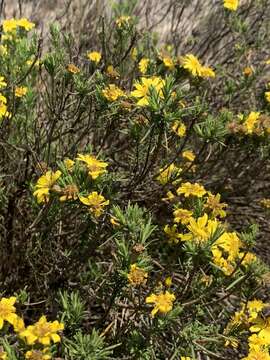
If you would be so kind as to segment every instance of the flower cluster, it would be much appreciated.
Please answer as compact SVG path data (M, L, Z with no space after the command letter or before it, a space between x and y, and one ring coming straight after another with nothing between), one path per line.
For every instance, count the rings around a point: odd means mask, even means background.
M24 319L17 314L15 306L16 297L12 297L8 298L0 298L0 330L2 329L5 323L12 326L13 330L19 339L24 341L27 350L24 357L31 360L38 359L44 360L51 359L51 356L49 346L52 344L59 343L61 339L59 334L64 330L64 324L57 321L58 320L51 322L46 320L46 316L42 316L34 325L25 326ZM7 353L0 346L0 359L7 360ZM6 329L11 331L8 325ZM45 346L42 350L41 346ZM30 345L32 349L29 349Z
M19 28L21 28L27 31L28 31L32 30L35 26L35 24L29 21L25 18L17 19L11 18L13 19L8 19L3 21L3 29L4 33L13 33Z
M165 84L163 79L159 77L155 76L147 78L143 77L139 80L141 81L136 81L134 84L135 90L131 91L131 96L132 96L138 99L137 104L139 106L145 106L149 105L149 101L151 90L156 92L158 96L162 98L163 96L162 90Z
M241 359L243 360L262 359L269 359L270 357L268 350L270 343L270 317L263 314L269 308L269 304L257 299L254 299L242 304L241 309L235 312L227 326L224 333L228 335L236 329L248 331L249 333L248 342L249 352L247 356ZM236 346L238 345L236 342Z
M246 250L244 244L235 232L228 232L225 225L220 220L226 216L226 211L227 203L220 203L221 197L219 193L215 195L210 192L205 190L204 186L197 183L192 184L188 182L180 185L176 190L176 197L173 193L170 200L175 202L173 214L173 225L165 225L164 230L170 244L186 243L195 244L202 247L210 245L212 260L216 267L223 271L224 275L230 275L240 266L247 266L256 260L256 256L252 253ZM185 200L186 208L179 206L176 201L177 196L182 196ZM223 234L215 238L220 230ZM200 210L200 214L198 214L198 205Z
M229 131L233 133L238 133L251 136L252 135L260 136L269 135L270 131L270 117L266 115L261 114L260 112L256 112L252 111L246 117L242 114L238 115L237 121L233 121L228 124Z
M203 66L200 62L197 57L192 54L188 54L182 58L182 60L183 68L187 70L195 77L203 77L201 78L215 77L215 72L209 67Z
M86 196L80 193L80 184L77 177L79 170L87 171L89 178L93 181L97 180L103 174L107 173L106 167L108 166L108 162L101 161L91 154L79 154L75 161L71 159L64 159L62 171L58 170L54 172L49 170L37 180L33 193L36 198L38 203L48 203L52 194L60 194L59 200L62 202L70 200L73 201L79 200L80 202L88 207L90 213L94 215L98 219L104 211L104 207L109 204L109 200L106 200L103 195L98 193L97 191L93 191ZM84 164L84 168L81 168L80 163Z

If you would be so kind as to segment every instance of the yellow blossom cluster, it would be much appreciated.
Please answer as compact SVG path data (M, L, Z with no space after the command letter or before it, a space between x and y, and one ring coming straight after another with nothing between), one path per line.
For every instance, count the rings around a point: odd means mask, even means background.
M28 89L26 88L28 87L16 87L15 90L15 96L20 98L26 95Z
M35 24L29 21L25 18L17 19L11 18L13 19L8 19L3 21L3 25L2 23L4 33L8 33L16 31L17 28L22 28L28 31L32 30L35 26Z
M201 64L197 57L192 54L187 54L181 59L182 63L184 69L188 70L194 77L203 77L201 78L215 77L215 73L210 67L206 67Z
M238 7L239 3L239 0L224 0L224 8L225 8L232 11L236 11Z
M165 84L164 80L161 78L157 76L153 76L148 78L144 77L141 78L140 81L136 81L134 84L135 90L131 91L130 95L138 99L137 104L137 105L141 106L145 106L149 105L149 100L151 89L153 90L154 89L160 98L163 98L163 95L162 90Z
M14 331L18 337L20 339L24 341L26 345L34 346L35 344L39 344L45 346L43 349L36 349L28 350L25 354L26 359L34 360L38 359L45 360L51 359L51 355L47 346L48 346L52 343L59 343L61 340L59 333L64 330L64 324L57 321L49 322L44 314L34 325L25 326L24 319L17 314L15 306L16 301L16 297L4 298L0 298L0 330L2 329L5 323L12 326ZM0 359L7 360L7 353L0 346Z
M270 117L259 112L257 112L251 111L245 118L243 114L238 115L238 120L233 122L229 123L228 127L230 132L235 133L241 133L247 135L255 135L260 136L268 134L270 134Z
M115 101L120 97L125 97L125 95L124 91L114 84L109 84L107 87L102 90L102 94L107 100L111 102Z
M233 329L237 327L241 327L244 329L249 331L248 344L249 352L247 356L241 359L244 360L252 360L256 359L269 360L270 358L269 352L270 340L270 317L263 314L265 310L269 309L270 304L264 302L260 300L255 299L242 304L241 309L235 312L227 326L225 330L225 334L228 334Z
M78 185L74 182L61 187L59 181L64 174L59 170L55 171L49 170L38 179L33 193L36 198L38 203L47 203L50 198L50 194L54 192L55 193L60 194L59 201L75 200L79 199L81 203L87 206L90 212L98 219L104 211L104 207L108 205L109 201L104 198L104 196L95 191L93 191L86 196L79 195L80 191ZM77 161L85 163L84 167L88 173L89 177L93 180L95 180L99 177L107 172L106 168L108 163L99 160L91 154L78 154ZM71 173L73 170L75 165L75 161L71 159L65 159L63 162L66 170Z
M9 117L10 115L10 114L7 109L7 98L3 95L0 92L0 120L4 117Z
M224 210L227 206L227 203L222 203L220 194L213 194L205 189L202 185L195 183L194 184L187 182L180 185L176 190L176 195L169 191L167 200L175 200L176 196L180 196L184 197L185 201L192 205L188 209L176 204L173 213L173 225L165 224L164 231L170 244L177 244L180 242L191 242L199 246L203 246L209 242L219 229L223 229L223 233L210 245L212 260L216 267L220 269L225 275L229 275L233 273L237 266L247 266L256 260L256 256L252 253L246 250L244 245L235 232L231 232L225 231L225 228L220 219L226 217L226 211ZM194 216L195 211L193 207L194 201L199 201L201 210L204 212L201 216Z

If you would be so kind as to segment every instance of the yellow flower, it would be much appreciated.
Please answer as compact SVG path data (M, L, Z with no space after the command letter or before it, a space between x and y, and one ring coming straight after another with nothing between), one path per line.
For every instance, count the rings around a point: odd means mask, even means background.
M149 78L143 77L140 80L140 82L136 81L134 85L135 89L131 92L131 96L138 98L137 105L141 106L145 106L149 105L149 101L150 89L155 89L157 93L160 97L163 97L162 90L165 84L164 80L163 80L159 77L154 76Z
M169 276L165 278L165 282L164 282L166 287L170 287L172 284L172 278Z
M12 325L13 325L14 331L17 333L19 333L25 330L25 327L24 320L18 316L17 316Z
M170 165L160 169L159 172L160 173L158 177L156 179L163 185L167 184L170 180L181 173L182 169L177 167L174 163L170 164Z
M18 97L22 97L26 95L28 89L26 88L28 87L16 87L15 90L15 96Z
M180 360L190 360L192 359L188 356L182 356L181 355Z
M21 337L26 338L27 345L32 345L36 343L39 343L46 346L50 345L51 341L54 343L60 342L62 338L56 333L64 329L64 324L57 321L49 322L47 321L46 316L42 316L34 325L30 325L23 331L20 334Z
M3 88L4 88L8 85L7 84L4 77L2 76L0 76L0 89Z
M169 243L173 244L177 244L182 237L181 238L181 234L179 234L177 229L177 225L174 225L170 227L171 226L167 225L164 227L164 231L168 238Z
M131 17L129 16L121 16L117 19L116 20L116 25L120 28L125 27L123 26L129 25L129 23L131 19Z
M214 71L209 67L207 67L203 66L201 69L201 77L206 78L212 77L214 78L216 76Z
M86 197L79 197L80 201L84 204L90 207L89 211L97 218L101 216L104 211L104 206L106 206L109 204L109 200L105 201L107 200L100 194L99 194L95 191L91 193Z
M12 19L4 20L3 23L3 29L5 33L9 32L13 32L17 27L21 27L25 29L26 31L30 31L34 26L35 28L35 24L30 22L25 18L22 18L17 20L13 18Z
M117 78L116 79L120 77L120 75L118 71L112 66L114 65L109 65L106 70L106 74L111 77L113 78Z
M239 252L239 259L240 261L243 257L243 259L241 263L241 265L246 266L257 260L257 259L256 255L250 252L247 252L245 255L243 252Z
M221 252L216 255L213 255L213 260L214 264L220 268L223 272L224 274L228 276L231 275L234 270L234 266L226 259L223 257L222 256L222 252Z
M195 77L197 76L202 77L215 77L215 73L214 72L211 68L207 67L204 67L200 62L197 57L192 54L188 54L182 58L183 68L187 70Z
M7 354L4 350L2 346L0 346L0 360L8 360Z
M240 240L235 232L229 233L230 232L225 232L218 238L212 246L211 250L213 257L213 261L226 275L230 275L234 269L236 259L239 258L239 250L242 245Z
M229 261L233 261L238 257L240 248L242 244L241 245L241 241L235 232L224 232L215 242L212 247L212 254L217 257L219 257L223 250L224 251L225 251L227 255L227 260Z
M30 31L31 29L35 27L35 24L31 22L29 22L26 18L22 18L17 20L17 26L24 28L26 31Z
M101 53L96 51L92 51L94 52L88 52L87 55L88 59L97 64L100 62L101 58Z
M118 87L114 84L109 84L106 88L102 90L102 93L105 98L109 101L115 101L120 97L124 97L125 95L124 91Z
M31 350L26 352L25 357L26 359L31 360L47 360L51 359L51 355L48 353L48 349L46 348L41 351L42 350Z
M165 66L171 70L173 70L175 66L173 61L171 57L165 56L167 57L163 57L162 60Z
M154 304L154 308L151 312L152 316L155 316L157 312L163 313L161 314L167 313L172 310L173 306L173 302L176 300L175 295L167 291L164 293L156 294L152 294L146 298L146 302L147 304L152 303Z
M220 203L221 194L214 195L210 193L207 199L207 201L205 205L204 204L204 208L209 209L212 211L213 218L214 217L220 216L222 218L226 216L226 212L222 209L228 206L226 203Z
M0 120L3 117L9 117L10 115L10 114L7 110L7 100L5 96L1 94L0 95Z
M179 195L182 194L186 197L192 196L201 197L206 194L206 191L203 186L196 183L193 184L189 182L185 182L187 183L183 183L177 190L177 194Z
M201 70L202 66L198 59L198 58L191 54L187 54L186 56L182 58L183 68L189 71L194 76L201 76Z
M240 1L236 0L224 0L224 8L228 9L229 10L236 11L238 7L238 2Z
M88 169L88 173L90 177L94 180L101 175L107 172L106 168L108 165L108 163L97 160L93 155L87 154L86 155L78 154L77 160L81 161L85 163Z
M194 152L190 150L186 150L182 152L182 156L183 158L188 160L188 161L192 162L194 161L196 157L194 153L192 153Z
M65 159L64 160L64 164L66 168L68 171L72 171L75 163L74 161L68 158L67 158Z
M247 319L251 322L254 322L257 318L260 312L265 308L265 304L260 300L255 299L251 301L248 301L247 305L247 309L249 314L249 319Z
M57 170L55 173L50 170L43 175L39 178L35 187L35 191L34 191L33 195L37 197L38 204L39 203L44 202L48 202L49 198L49 193L55 183L61 175L61 171Z
M248 356L241 359L242 360L270 360L270 356L267 352L260 350L253 350L249 352Z
M180 137L184 137L186 133L186 127L184 123L180 121L175 121L172 126L172 130Z
M265 97L268 102L270 102L270 91L266 92L265 93Z
M4 321L6 321L13 325L17 318L16 311L16 309L14 305L16 301L16 297L12 297L8 298L3 297L0 301L0 329L2 329L4 324Z
M252 67L248 66L249 67L245 67L243 70L243 75L247 76L248 77L252 75L253 74L253 70Z
M72 64L68 64L67 67L67 71L71 73L76 74L80 72L80 69L75 65L71 63Z
M250 112L250 113L244 123L245 129L247 134L251 134L253 131L260 115L260 112Z
M148 71L147 70L150 60L147 58L142 58L139 63L138 66L141 73L144 74Z
M173 211L174 218L174 222L176 223L180 223L184 225L188 224L193 213L191 213L193 212L185 209L179 208Z
M207 241L210 237L210 236L214 234L218 226L218 222L215 220L208 220L208 218L207 214L205 214L201 217L199 217L196 221L194 218L190 218L189 225L187 225L188 230L189 230L192 235L194 241L199 243Z
M262 338L257 335L259 334L252 334L248 339L248 343L250 351L258 351L263 350L263 348L270 345L267 339Z
M129 282L134 286L145 285L147 280L148 274L147 272L137 266L137 264L132 264L130 268L130 271L128 275L127 276Z
M3 29L4 33L11 32L15 30L16 30L17 26L17 22L16 20L12 18L13 19L4 20L3 23Z

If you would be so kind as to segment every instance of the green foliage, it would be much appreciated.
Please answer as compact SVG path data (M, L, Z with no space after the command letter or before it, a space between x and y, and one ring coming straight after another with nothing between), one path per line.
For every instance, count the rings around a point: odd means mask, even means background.
M83 334L80 332L76 333L72 339L67 339L65 342L65 350L70 359L85 360L97 360L110 359L112 354L113 349L118 346L117 344L112 346L106 346L103 337L99 335L97 331L93 330L91 334Z
M66 291L59 292L59 300L61 308L62 308L61 313L61 321L65 323L66 327L73 332L79 329L86 314L85 308L85 304L80 297L79 292L73 292L69 293Z

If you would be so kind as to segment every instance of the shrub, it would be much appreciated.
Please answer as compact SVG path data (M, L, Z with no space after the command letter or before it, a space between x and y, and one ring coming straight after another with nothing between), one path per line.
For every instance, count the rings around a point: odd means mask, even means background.
M23 18L4 20L0 48L0 146L1 292L0 305L1 359L110 359L192 359L203 355L213 358L269 359L269 327L268 304L263 298L263 284L267 281L268 267L253 253L258 230L255 224L237 232L226 218L230 211L230 197L252 191L254 174L263 177L269 169L269 86L263 78L270 60L265 58L253 65L248 54L252 51L263 53L261 39L269 37L264 22L255 44L244 41L253 16L247 11L251 6L259 12L265 5L263 1L238 7L238 1L225 1L219 5L235 50L232 56L233 66L223 62L209 64L190 51L179 55L176 46L159 44L153 33L139 29L134 3L114 4L111 17L102 16L95 46L73 36L53 22L45 47L33 23ZM269 208L267 197L261 203ZM252 101L246 102L252 93Z

